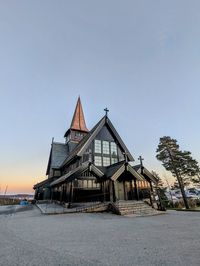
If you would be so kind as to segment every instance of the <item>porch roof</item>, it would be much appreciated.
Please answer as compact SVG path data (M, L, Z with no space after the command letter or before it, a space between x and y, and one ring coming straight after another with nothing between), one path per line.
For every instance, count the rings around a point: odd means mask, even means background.
M75 169L64 175L59 178L51 183L50 186L55 186L59 184L64 183L66 181L68 181L69 182L77 177L86 170L89 169L90 171L95 173L98 177L102 177L104 174L96 167L92 164L84 163L83 164Z
M143 176L144 176L144 178L146 177L150 179L150 181L154 182L155 184L159 181L158 180L148 169L143 166L141 168L141 165L135 165L137 166L133 166L133 170L134 169Z
M145 181L144 177L139 173L133 169L131 165L128 163L123 162L123 164L121 164L118 168L110 177L111 180L116 181L123 173L128 172L135 178L139 181Z
M50 178L46 179L38 183L33 186L33 189L37 189L39 187L49 184L53 181L53 178Z

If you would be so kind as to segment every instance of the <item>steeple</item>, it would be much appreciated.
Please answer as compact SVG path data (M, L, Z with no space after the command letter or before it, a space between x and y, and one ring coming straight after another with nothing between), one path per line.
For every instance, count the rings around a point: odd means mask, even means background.
M86 126L83 110L80 98L80 96L79 96L76 106L75 110L71 124L70 129L72 130L76 130L84 132L88 132L88 130Z
M78 143L89 131L86 126L83 110L80 98L80 96L77 101L76 107L74 113L71 124L70 128L67 131L64 136L66 139L66 143L69 143L69 145L74 146L74 144L71 145L70 143Z

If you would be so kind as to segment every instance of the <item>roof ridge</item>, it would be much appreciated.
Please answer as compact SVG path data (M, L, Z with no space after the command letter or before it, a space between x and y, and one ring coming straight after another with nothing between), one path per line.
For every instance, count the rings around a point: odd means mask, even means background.
M105 115L93 128L89 131L77 145L71 152L64 162L63 162L62 166L64 165L77 155L78 152L91 136L101 123L103 120L104 118L105 120Z
M98 134L98 130L100 130L102 126L104 126L107 122L107 124L117 139L119 143L123 150L127 152L129 160L130 161L134 161L134 160L128 149L119 135L109 119L106 115L92 128L92 130L88 132L88 133L77 145L69 155L63 163L62 166L63 166L71 161L76 156L82 156L83 152L91 137L95 137L95 134Z

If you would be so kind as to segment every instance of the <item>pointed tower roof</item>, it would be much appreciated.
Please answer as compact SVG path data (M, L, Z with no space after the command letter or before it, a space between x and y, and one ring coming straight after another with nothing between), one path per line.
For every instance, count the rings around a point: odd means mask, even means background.
M76 106L75 110L71 124L70 129L77 130L85 132L86 132L90 131L87 129L85 120L82 106L80 98L80 96L79 96Z

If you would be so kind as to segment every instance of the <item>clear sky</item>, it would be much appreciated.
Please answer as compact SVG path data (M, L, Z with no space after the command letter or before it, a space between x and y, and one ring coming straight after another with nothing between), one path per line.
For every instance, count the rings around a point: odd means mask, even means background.
M163 168L155 157L159 138L166 134L177 139L182 149L190 150L195 158L200 162L200 125L199 121L200 107L200 1L176 0L163 1L159 0L103 0L99 1L35 0L0 0L0 119L1 123L0 138L0 179L1 193L8 184L8 193L21 192L32 192L33 184L45 178L45 174L52 136L57 141L64 141L63 136L71 121L78 95L81 97L86 120L88 128L92 128L104 114L103 109L109 107L109 116L111 120L138 163L137 159L140 154L145 158L144 164L151 170L155 170L162 175L166 175Z

